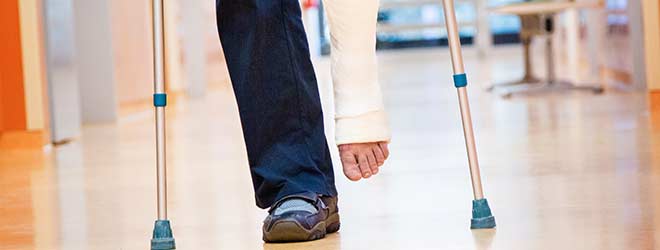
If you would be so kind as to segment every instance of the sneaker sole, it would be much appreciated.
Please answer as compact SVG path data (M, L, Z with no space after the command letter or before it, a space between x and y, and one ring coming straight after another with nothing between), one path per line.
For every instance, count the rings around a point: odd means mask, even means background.
M335 232L339 231L340 227L340 218L338 213L336 213L331 215L330 215L326 222L327 226L326 225L326 230L327 234L335 233Z
M332 214L327 220L317 223L311 230L307 230L296 221L292 220L278 221L269 231L263 230L263 239L265 242L274 243L293 242L310 241L324 238L328 234L338 232L340 225L339 214Z

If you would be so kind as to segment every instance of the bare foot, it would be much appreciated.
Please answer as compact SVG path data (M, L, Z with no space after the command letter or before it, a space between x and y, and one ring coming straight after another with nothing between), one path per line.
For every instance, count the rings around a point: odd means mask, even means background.
M379 171L379 167L382 166L389 155L388 142L371 142L369 143L359 143L339 145L339 150L345 176L352 181L357 181L363 178L368 178L378 173Z

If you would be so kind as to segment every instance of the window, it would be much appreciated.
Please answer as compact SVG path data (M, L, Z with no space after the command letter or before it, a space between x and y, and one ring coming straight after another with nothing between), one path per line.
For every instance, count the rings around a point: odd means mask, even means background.
M447 45L447 36L445 28L442 4L442 0L382 0L378 17L379 29L377 36L379 49L410 47L423 47ZM495 43L513 43L518 42L518 34L520 27L518 16L492 15L487 13L480 16L488 19L489 28L493 35ZM457 0L455 4L457 17L460 27L460 34L463 44L471 44L476 34L478 21L477 8L477 0ZM496 6L525 1L523 0L483 0L487 2L488 7ZM329 35L324 21L322 40L327 48ZM324 48L325 53L330 49Z

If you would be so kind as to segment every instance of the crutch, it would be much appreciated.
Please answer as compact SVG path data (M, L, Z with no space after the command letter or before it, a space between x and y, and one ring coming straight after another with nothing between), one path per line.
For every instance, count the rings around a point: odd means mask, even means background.
M167 97L165 92L164 75L164 36L163 0L152 0L153 34L153 54L154 76L154 91L153 100L155 108L156 124L156 156L157 178L157 212L158 218L155 223L151 245L151 250L170 250L175 249L175 242L172 233L170 222L167 218L167 194L166 161L165 108L167 102Z
M454 0L443 0L444 13L454 74L453 78L455 87L457 88L463 127L468 157L472 185L474 198L472 211L471 228L476 229L494 228L496 225L495 221L487 201L484 197L481 180L471 117L467 92L466 88L467 84L467 78L464 69L463 61L454 5Z

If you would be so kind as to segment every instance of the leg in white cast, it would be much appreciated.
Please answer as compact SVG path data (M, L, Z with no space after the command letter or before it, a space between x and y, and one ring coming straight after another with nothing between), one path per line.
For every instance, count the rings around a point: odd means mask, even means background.
M376 29L379 0L325 0L324 3L329 22L332 46L332 71L335 99L336 142L339 146L341 158L345 175L352 180L357 180L370 177L378 172L378 168L382 165L389 154L386 143L390 141L390 134L377 75L376 42Z

